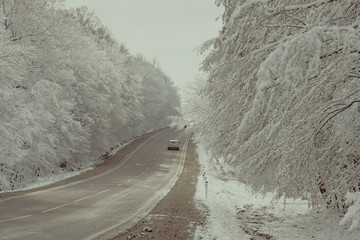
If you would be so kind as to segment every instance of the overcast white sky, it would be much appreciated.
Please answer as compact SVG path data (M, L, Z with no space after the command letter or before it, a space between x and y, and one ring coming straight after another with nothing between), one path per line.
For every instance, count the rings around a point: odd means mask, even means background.
M154 58L158 59L162 69L174 82L176 86L182 88L188 81L192 81L198 74L199 65L204 57L198 55L194 49L207 40L217 36L222 24L221 16L216 22L216 18L222 15L223 9L216 6L213 0L66 0L66 6L71 7L75 7L85 5L98 16L106 27L112 32L119 42L124 43L133 55L140 53L150 61Z

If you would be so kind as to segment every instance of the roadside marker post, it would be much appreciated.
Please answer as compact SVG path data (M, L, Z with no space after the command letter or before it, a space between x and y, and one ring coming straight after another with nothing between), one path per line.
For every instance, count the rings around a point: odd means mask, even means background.
M206 181L205 184L205 198L207 201L208 193L208 181Z
M205 170L202 175L203 177L203 181L205 184L205 200L207 200L208 194L208 181L207 180Z

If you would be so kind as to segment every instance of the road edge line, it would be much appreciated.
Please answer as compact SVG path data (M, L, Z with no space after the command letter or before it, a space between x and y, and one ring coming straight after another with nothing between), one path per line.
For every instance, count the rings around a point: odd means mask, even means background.
M188 145L190 140L190 136L189 134L186 138L185 142L185 146L181 156L181 163L180 163L175 175L174 176L168 184L163 188L150 200L140 209L134 214L133 214L128 218L120 223L106 229L101 232L88 237L86 240L103 239L108 239L111 232L115 230L120 226L125 224L126 223L131 221L131 219L135 219L140 213L141 212L146 210L144 209L150 209L144 216L144 217L147 216L156 205L152 207L150 206L156 199L160 198L160 200L163 199L176 183L180 176L182 172L186 158ZM168 192L165 194L164 193L167 188ZM163 194L165 196L159 197ZM143 217L142 215L141 217L137 217L139 218L143 218Z

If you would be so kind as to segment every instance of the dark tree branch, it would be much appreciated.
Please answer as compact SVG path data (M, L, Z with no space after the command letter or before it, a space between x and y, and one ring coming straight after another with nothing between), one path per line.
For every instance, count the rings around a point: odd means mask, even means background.
M344 105L345 105L344 107L337 109L327 114L320 122L321 122L327 118L327 119L321 126L317 131L315 135L316 135L324 128L327 123L339 114L345 111L350 108L353 104L358 103L360 103L360 100L355 100L348 104L337 104L337 106ZM328 117L329 116L331 117Z

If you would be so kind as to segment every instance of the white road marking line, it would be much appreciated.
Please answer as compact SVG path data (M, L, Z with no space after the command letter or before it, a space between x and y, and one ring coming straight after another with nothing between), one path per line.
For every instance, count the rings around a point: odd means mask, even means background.
M31 215L26 215L24 216L16 217L8 219L0 220L0 223L7 222L11 221L25 218L33 216Z
M103 191L97 193L96 195L100 195L101 194L109 191L109 189L107 189Z
M108 232L116 228L117 228L128 221L129 221L136 216L137 216L143 211L156 199L165 192L168 187L172 184L175 184L175 180L179 177L180 173L183 168L186 156L188 143L189 141L189 137L187 137L184 144L184 149L181 155L180 163L177 170L176 174L164 188L157 194L152 198L140 209L137 212L121 222L100 232L89 237L87 240L92 240L99 237L107 232Z
M90 195L76 200L75 199L74 203L80 202L81 201L92 197L94 195Z
M149 219L154 218L167 218L165 217L177 218L188 219L188 217L179 216L164 214L150 214L145 218Z
M70 203L67 203L62 205L46 210L41 212L44 213L45 213L56 210L63 207L70 205ZM75 203L76 203L89 198L93 197L93 195L89 195L89 196L84 197L76 200L72 202ZM96 193L96 195L100 195L101 194L109 191L109 189L105 189L107 190L104 190L100 192Z
M56 210L63 207L67 206L71 203L66 203L68 204L64 204L50 209L43 211L41 212L44 213L45 213Z

